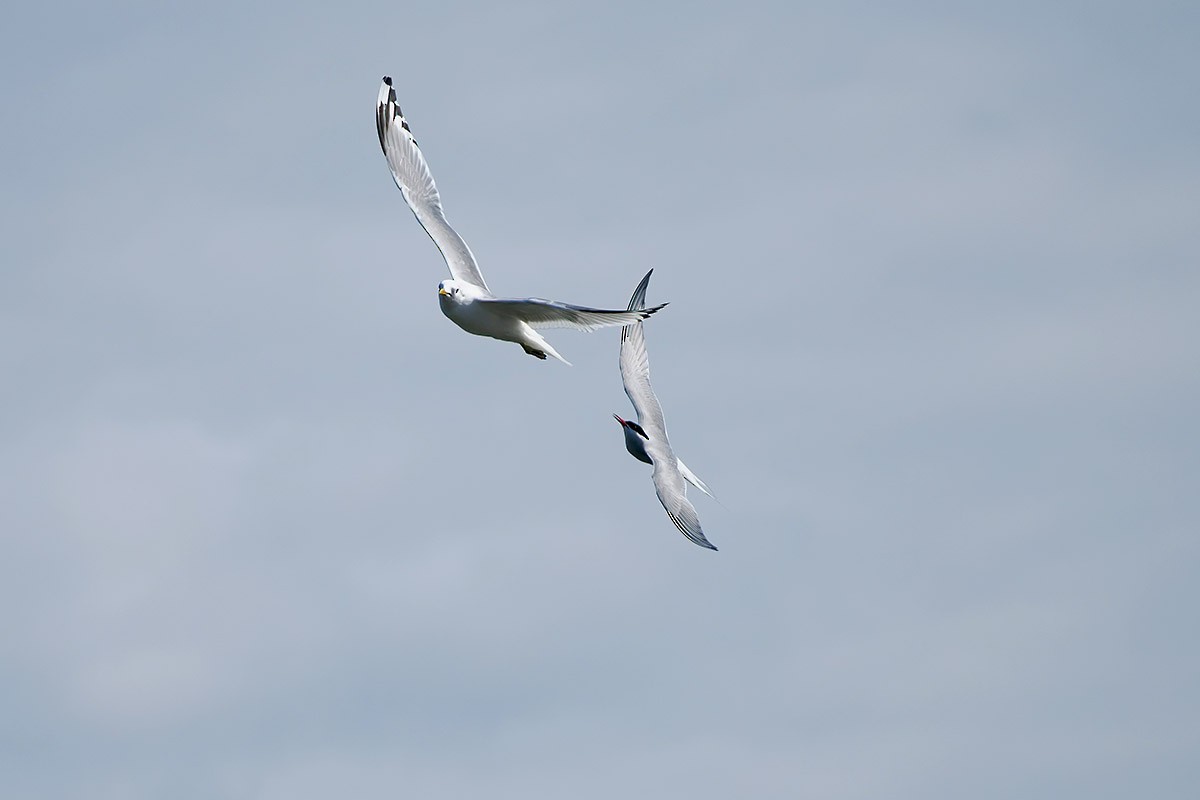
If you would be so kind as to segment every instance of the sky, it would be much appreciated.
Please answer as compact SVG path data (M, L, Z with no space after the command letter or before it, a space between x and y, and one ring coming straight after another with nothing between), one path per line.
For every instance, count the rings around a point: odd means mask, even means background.
M14 7L0 36L8 123L0 131L0 370L0 772L9 798L652 797L929 798L1193 797L1200 788L1200 642L1193 631L1200 597L1200 269L1200 10L1188 3L538 3L301 3L59 3ZM611 415L630 415L617 368L618 331L547 333L573 368L462 332L440 314L435 293L446 267L393 186L374 133L374 97L388 73L446 204L496 293L621 308L646 269L655 269L647 301L671 305L645 324L652 374L677 452L722 501L691 494L716 553L690 545L671 525Z

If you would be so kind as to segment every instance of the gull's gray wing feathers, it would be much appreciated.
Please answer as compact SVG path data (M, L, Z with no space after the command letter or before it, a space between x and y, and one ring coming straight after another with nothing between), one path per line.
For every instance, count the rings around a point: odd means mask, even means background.
M698 545L715 551L717 548L708 541L703 532L695 509L685 495L686 489L683 476L678 469L674 457L659 457L655 452L653 479L657 495L672 522L689 540ZM669 445L665 445L666 454L670 455Z
M652 437L666 439L665 419L659 402L650 385L648 357L641 321L623 327L621 333L620 360L620 370L625 391L635 409L639 423ZM644 308L646 291L653 268L643 278L632 295L628 309L634 311Z
M470 283L490 293L474 257L466 243L447 222L442 207L439 194L428 166L397 103L391 78L385 76L380 88L377 104L377 129L381 146L394 179L414 215L441 252L454 279Z
M644 319L662 309L666 303L650 309L634 310L606 310L579 306L537 298L516 299L504 298L490 298L478 301L494 311L520 319L533 328L572 328L584 331L590 331L609 326L623 325Z

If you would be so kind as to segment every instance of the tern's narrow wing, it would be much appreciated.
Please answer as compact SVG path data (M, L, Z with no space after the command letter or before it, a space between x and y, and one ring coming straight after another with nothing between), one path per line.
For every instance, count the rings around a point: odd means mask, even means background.
M684 478L677 468L674 459L662 458L655 458L653 480L658 497L672 522L692 542L707 549L718 550L707 539L702 530L698 516L691 502L686 498Z
M641 321L622 327L620 353L620 370L625 391L635 409L639 424L654 438L666 439L665 419L659 402L650 384L648 358ZM653 270L649 270L633 293L628 307L630 311L643 309L646 290Z
M385 76L381 85L377 105L377 129L381 146L392 174L406 201L422 226L442 253L454 279L473 284L489 291L473 255L465 242L446 221L439 194L427 164L399 108L391 79Z
M522 320L535 329L561 327L589 331L609 326L624 325L644 319L662 309L666 304L649 309L633 310L607 310L590 308L536 298L519 299L491 298L479 301L495 311Z

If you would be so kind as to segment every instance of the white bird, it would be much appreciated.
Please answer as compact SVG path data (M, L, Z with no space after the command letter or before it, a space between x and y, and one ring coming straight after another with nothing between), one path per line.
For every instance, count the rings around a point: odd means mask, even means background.
M639 321L663 308L665 304L650 309L628 310L603 310L536 298L498 298L492 295L468 246L446 220L438 191L426 162L398 105L390 77L384 76L377 102L377 127L380 143L394 179L418 221L441 252L453 279L442 281L438 287L440 306L445 316L469 333L517 343L529 354L543 360L549 355L570 365L535 329L564 327L587 331Z
M672 522L692 542L706 548L717 550L705 537L693 505L686 497L686 481L712 497L710 490L674 453L667 436L662 408L650 384L648 360L642 322L623 326L621 334L620 369L625 391L636 411L637 422L622 419L618 414L613 415L623 429L626 448L636 459L654 466L652 479L659 499ZM628 308L632 311L643 309L646 289L653 270L649 270L632 294Z

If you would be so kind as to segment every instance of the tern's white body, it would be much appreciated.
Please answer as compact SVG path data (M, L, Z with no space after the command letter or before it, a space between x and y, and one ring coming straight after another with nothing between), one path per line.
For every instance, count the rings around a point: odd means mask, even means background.
M650 384L648 358L641 322L623 326L621 337L620 367L624 388L637 414L637 423L614 416L622 425L627 450L638 460L654 465L653 480L658 497L672 522L690 541L712 550L717 550L705 537L693 505L686 497L686 483L690 483L711 497L708 487L675 456L666 433L665 420L661 406ZM642 308L651 270L644 277L635 290L629 304L630 311Z
M413 213L443 255L453 279L439 285L440 304L443 314L464 330L473 334L518 343L529 354L544 360L548 355L569 364L535 329L557 327L567 327L585 331L640 321L663 307L632 310L604 310L533 298L499 298L492 295L468 246L446 220L438 191L428 166L398 106L390 77L384 77L377 101L377 129L381 146L394 179Z

